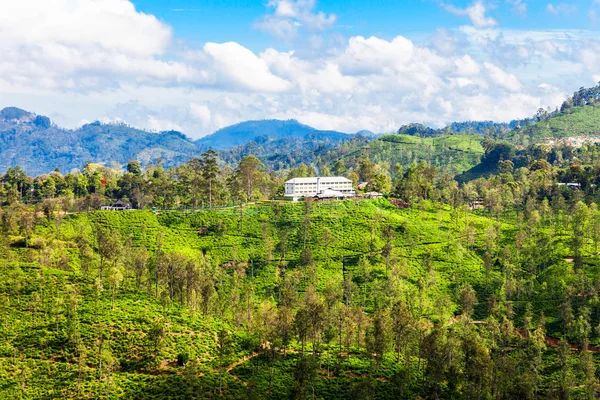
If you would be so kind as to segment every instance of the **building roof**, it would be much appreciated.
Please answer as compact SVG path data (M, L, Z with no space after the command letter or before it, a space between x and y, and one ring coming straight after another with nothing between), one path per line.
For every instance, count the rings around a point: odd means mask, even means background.
M289 180L285 182L286 184L291 183L295 184L298 183L317 183L317 179L319 179L319 183L322 184L334 183L343 182L352 182L351 180L344 177L319 177L321 178L315 177L300 177L298 178L294 178Z
M335 190L327 189L316 195L319 198L332 198L343 197L347 196L342 192L338 191Z

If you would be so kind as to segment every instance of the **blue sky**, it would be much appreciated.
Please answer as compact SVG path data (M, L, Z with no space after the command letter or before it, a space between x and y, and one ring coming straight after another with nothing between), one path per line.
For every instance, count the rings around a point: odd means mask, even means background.
M252 50L260 50L264 47L281 44L271 36L255 28L253 24L265 14L267 1L224 1L172 0L168 1L152 0L137 0L133 2L140 11L153 14L173 27L177 37L192 43L200 43L208 41L220 42L234 40L243 42ZM446 12L441 2L414 0L378 0L364 1L354 0L342 1L334 0L320 0L317 8L326 13L336 14L338 24L332 31L349 36L375 36L391 39L399 34L418 37L431 32L441 27L455 28L465 24L465 18ZM527 5L525 9L516 8L510 3L490 2L488 14L497 20L502 27L509 29L594 29L595 25L588 15L592 1L562 2L550 2L535 0L518 3ZM564 11L553 14L548 12L548 3L557 7L561 4L569 6ZM467 8L473 2L467 1L448 2L458 8Z
M202 0L25 0L0 3L0 52L0 106L15 105L50 117L59 124L72 127L94 120L119 121L154 131L176 129L197 138L227 125L248 119L293 118L316 127L351 132L365 129L386 133L407 122L421 122L435 127L457 120L508 120L532 115L539 107L558 107L566 96L581 86L591 86L600 80L600 0L561 1L521 0L462 1L410 0L337 1L333 0Z

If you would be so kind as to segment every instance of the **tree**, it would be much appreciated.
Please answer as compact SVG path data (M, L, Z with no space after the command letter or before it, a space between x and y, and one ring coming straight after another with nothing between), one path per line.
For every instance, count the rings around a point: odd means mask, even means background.
M250 200L255 199L254 192L260 182L265 176L263 163L255 157L251 155L243 158L239 163L232 177L232 182L230 186L232 187L232 192L237 192L238 187L246 200Z
M385 225L382 230L382 236L385 240L385 244L381 251L385 259L386 267L386 276L388 273L389 266L391 257L394 247L393 242L395 239L396 233L393 227L389 225Z
M411 314L405 303L401 301L397 301L392 307L391 318L391 328L393 335L394 344L397 356L397 361L400 362L402 352L406 347L411 328L412 330L413 319Z
M223 379L223 369L225 357L227 357L231 351L232 340L229 332L221 328L217 333L217 347L219 362L219 395L222 395Z
M97 249L100 256L99 274L100 282L102 282L105 268L107 261L115 266L121 256L122 246L120 235L115 231L110 231L104 227L98 226L96 230Z
M163 347L165 334L164 327L164 323L161 321L155 321L150 329L146 335L145 340L145 347L144 362L152 366L156 366L160 357L161 352Z
M470 284L466 284L459 290L459 295L458 302L460 306L463 315L470 318L474 310L474 308L477 303L477 299L476 294L474 290Z
M217 176L219 172L218 161L217 163L218 155L216 152L211 149L201 155L201 169L202 177L204 181L208 186L208 191L209 207L212 208L213 200L213 192Z
M472 329L467 328L467 331L462 339L462 348L464 356L464 374L465 388L464 390L465 398L472 399L485 399L490 397L490 390L492 362L489 350L477 332Z
M137 177L139 177L142 175L142 171L140 162L136 160L132 161L130 161L127 165L127 172Z
M379 365L384 354L388 349L390 342L390 326L389 315L385 309L380 309L375 314L372 320L372 324L368 331L367 338L367 348L369 352L375 354L375 359L377 360L377 364Z
M344 163L340 158L335 164L333 168L333 173L337 176L343 176L343 175L346 170L346 168Z
M559 342L558 351L560 370L560 378L557 383L556 391L559 399L563 400L567 400L571 398L571 394L574 383L574 375L572 370L570 353L571 349L568 342L564 339Z

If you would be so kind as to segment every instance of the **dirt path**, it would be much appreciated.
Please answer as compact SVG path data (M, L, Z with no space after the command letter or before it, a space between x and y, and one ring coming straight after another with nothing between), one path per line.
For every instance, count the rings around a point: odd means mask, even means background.
M257 352L253 352L252 354L245 356L239 359L233 363L229 365L226 369L226 373L227 371L228 373L238 366L239 365L259 355L259 353Z
M549 345L555 346L559 346L561 339L549 336L544 336L544 342ZM600 346L594 345L588 345L588 351L595 353L600 353ZM528 335L526 331L522 328L518 328L517 331L522 338L526 338ZM572 343L568 342L568 345L571 349L580 350L582 349L582 346Z

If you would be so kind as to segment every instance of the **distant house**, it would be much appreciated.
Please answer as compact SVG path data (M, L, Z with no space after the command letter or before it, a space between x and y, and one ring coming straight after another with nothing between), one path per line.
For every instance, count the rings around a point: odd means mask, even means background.
M484 201L481 199L477 199L479 200L470 201L469 203L469 207L472 211L473 210L479 209L484 207Z
M118 201L111 205L103 206L102 205L101 210L117 211L130 210L132 209L131 205L128 203L123 202L122 200L118 200Z
M372 199L383 198L383 194L379 192L371 191L372 192L367 192L361 195L362 198Z
M341 198L354 197L356 192L352 186L352 181L344 177L301 177L288 180L284 183L285 190L285 197L296 201L302 198L320 198L317 196L321 195L321 198Z
M368 182L361 182L357 185L357 189L360 190L365 190L368 184Z
M577 189L581 189L581 184L579 183L572 182L570 183L558 183L555 185L559 186L566 187L569 189L573 190Z

